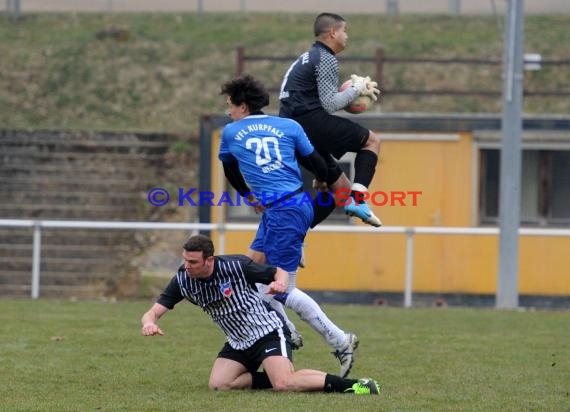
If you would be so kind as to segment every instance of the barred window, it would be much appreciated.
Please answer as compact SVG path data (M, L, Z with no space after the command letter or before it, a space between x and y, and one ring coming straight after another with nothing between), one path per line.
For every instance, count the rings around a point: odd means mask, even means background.
M570 225L570 150L533 150L527 149L522 151L521 196L520 215L521 225L534 226L563 226ZM480 206L480 224L498 224L499 208L500 173L500 151L496 149L481 149L481 157L479 202Z

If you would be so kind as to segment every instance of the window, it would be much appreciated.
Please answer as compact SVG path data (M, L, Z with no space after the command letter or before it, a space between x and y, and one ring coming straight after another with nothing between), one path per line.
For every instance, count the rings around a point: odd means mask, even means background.
M570 225L570 150L523 150L522 157L521 198L520 218L522 225ZM500 151L496 149L481 149L480 186L480 220L481 224L492 223L498 223L499 207L500 172Z
M243 198L241 204L230 207L227 208L227 219L231 221L248 221L257 220L258 218L252 208L246 204L243 204ZM354 173L353 171L354 153L347 153L338 163L348 177L352 180ZM349 222L349 217L344 212L342 207L336 207L334 211L326 220L327 223L344 223ZM311 193L312 197L316 196L316 191L312 188L313 174L301 167L302 177L305 190ZM231 198L236 200L239 196L233 188L228 185L228 192Z

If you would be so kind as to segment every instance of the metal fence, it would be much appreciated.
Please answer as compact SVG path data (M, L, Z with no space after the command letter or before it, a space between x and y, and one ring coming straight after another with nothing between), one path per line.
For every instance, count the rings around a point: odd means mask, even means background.
M375 68L374 80L378 82L380 88L384 94L395 95L420 95L439 96L446 95L465 96L498 97L502 95L502 90L491 90L473 89L469 90L451 89L420 89L386 88L384 72L387 65L398 64L425 64L446 65L455 64L467 66L492 66L497 67L502 65L502 59L436 58L415 58L388 56L382 47L377 47L374 56L339 56L339 62L363 62L373 64ZM299 56L282 56L248 55L244 46L237 46L236 51L236 71L238 75L246 72L246 62L292 62ZM540 55L529 54L525 56L525 68L529 70L536 70L543 66L555 66L565 69L570 67L570 59L555 60L551 59L542 59ZM524 97L542 97L546 96L557 97L570 97L570 90L524 90ZM278 86L269 86L270 92L278 91Z
M0 219L0 227L33 228L33 237L31 297L35 299L40 296L40 292L42 232L43 228L80 229L157 230L216 231L219 235L217 249L219 255L225 252L225 233L233 231L257 231L258 224L248 224L226 223L217 224L209 223L175 223L141 222L93 221L37 220L11 219ZM318 232L341 233L354 233L365 234L369 236L379 236L393 234L406 234L406 250L404 300L404 307L412 307L414 244L415 235L483 235L499 235L499 228L426 227L383 227L379 229L372 229L367 226L343 226L321 225L312 230ZM518 230L520 236L547 236L570 237L570 229L534 229L522 228Z

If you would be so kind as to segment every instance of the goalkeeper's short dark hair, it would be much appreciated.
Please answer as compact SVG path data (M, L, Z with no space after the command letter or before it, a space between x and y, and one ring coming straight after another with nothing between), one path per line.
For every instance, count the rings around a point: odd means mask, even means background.
M229 96L231 103L237 105L244 103L248 106L250 113L258 111L269 104L269 94L262 82L250 75L246 74L237 77L223 84L221 90L220 94Z
M314 31L315 37L319 37L320 35L328 32L332 28L336 28L340 26L346 20L342 16L332 13L320 13L316 18L314 24Z

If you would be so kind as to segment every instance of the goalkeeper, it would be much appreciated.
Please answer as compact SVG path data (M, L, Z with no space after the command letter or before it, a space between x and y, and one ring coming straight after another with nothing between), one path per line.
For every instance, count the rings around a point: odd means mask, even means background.
M379 94L376 82L372 82L369 77L351 76L352 85L342 92L338 91L339 77L339 65L336 55L345 49L348 37L346 22L340 15L329 13L320 13L313 24L316 41L310 50L302 54L290 67L284 77L280 92L280 116L293 119L301 124L314 147L326 161L329 169L327 182L318 182L318 187L329 188L334 192L342 188L351 190L351 197L344 207L345 213L359 218L366 223L377 227L382 225L380 219L374 215L368 206L357 193L367 191L375 173L380 147L380 140L378 135L347 118L333 115L333 113L345 107L360 95L367 95L376 101ZM354 182L351 183L340 167L337 161L347 152L356 152ZM310 227L314 227L334 211L335 201L315 202L315 217Z

